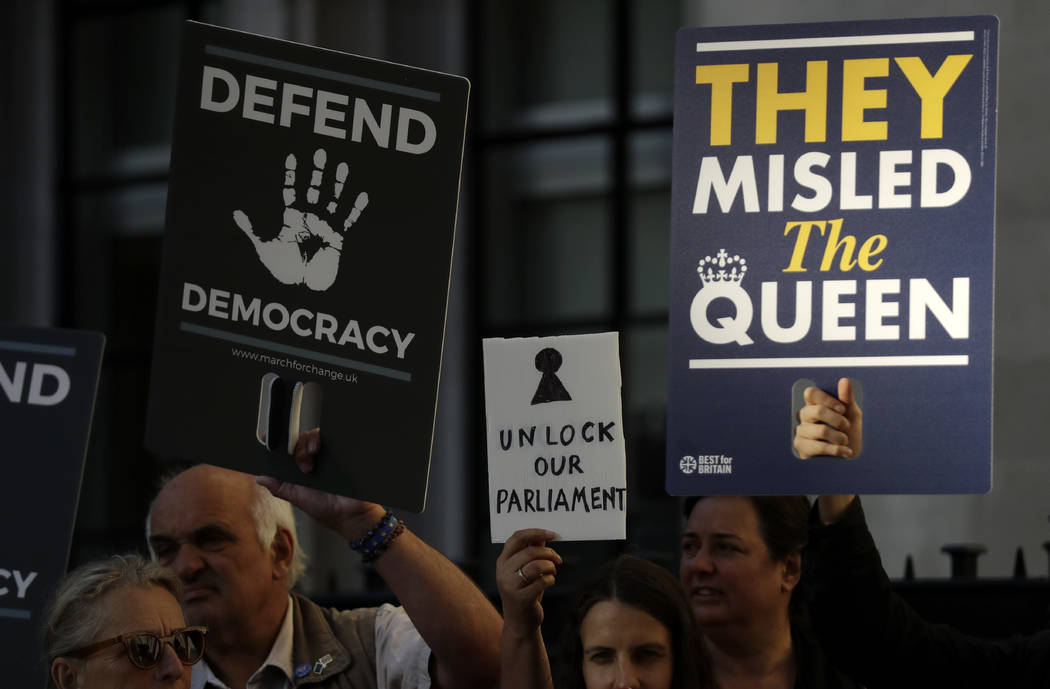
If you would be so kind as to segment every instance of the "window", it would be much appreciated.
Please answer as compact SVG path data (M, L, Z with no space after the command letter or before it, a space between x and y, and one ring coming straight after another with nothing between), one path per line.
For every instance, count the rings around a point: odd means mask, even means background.
M672 102L674 37L680 12L678 1L554 0L526 3L503 0L472 3L472 79L476 87L472 116L474 216L477 220L476 288L480 337L534 336L615 330L620 332L625 435L627 439L629 501L628 542L644 551L676 557L678 521L675 503L664 494L664 444ZM612 557L622 544L578 543L558 547L567 560L600 561ZM487 529L480 530L482 563L494 562L499 549L488 545ZM487 495L486 473L480 470L474 495ZM475 418L483 425L483 403ZM477 513L488 514L483 498ZM481 571L491 583L492 572Z

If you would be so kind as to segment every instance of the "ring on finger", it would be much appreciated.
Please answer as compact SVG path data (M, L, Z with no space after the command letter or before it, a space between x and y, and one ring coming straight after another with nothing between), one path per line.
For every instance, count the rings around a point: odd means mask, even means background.
M531 579L525 574L523 570L523 566L516 570L517 575L522 579L525 585L531 584Z

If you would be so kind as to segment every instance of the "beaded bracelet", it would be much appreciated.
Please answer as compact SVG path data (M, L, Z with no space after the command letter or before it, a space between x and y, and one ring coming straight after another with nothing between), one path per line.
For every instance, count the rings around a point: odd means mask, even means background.
M388 549L395 539L401 535L405 529L404 524L398 520L398 524L395 528L384 540L379 543L373 551L362 555L362 560L365 564L373 562Z
M362 555L363 562L368 563L372 562L381 555L404 530L404 524L388 510L381 520L361 538L349 544L352 549Z

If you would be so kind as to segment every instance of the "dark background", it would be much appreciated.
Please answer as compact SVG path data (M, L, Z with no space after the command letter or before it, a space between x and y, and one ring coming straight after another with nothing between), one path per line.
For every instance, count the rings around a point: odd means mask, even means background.
M142 547L145 508L163 463L143 447L181 22L190 18L468 76L472 91L428 510L408 523L487 586L492 584L497 549L488 543L480 338L618 330L621 334L625 436L628 442L629 536L626 543L565 545L564 583L571 586L586 566L626 548L676 565L680 508L663 491L674 31L686 26L997 13L1001 19L996 273L994 490L988 496L871 498L864 503L891 574L902 573L905 554L913 554L918 576L946 577L949 563L939 548L945 542L987 543L980 574L1009 577L1017 546L1023 546L1032 576L1045 575L1049 471L1042 432L1050 408L1044 391L1050 368L1044 333L1050 328L1050 285L1045 278L1050 236L1045 230L1050 206L1043 163L1050 155L1045 128L1045 68L1050 60L1050 4L1034 2L889 1L852 8L831 0L783 3L613 0L501 1L258 0L164 1L88 0L14 1L4 6L0 38L0 321L99 330L109 338L73 547L73 563L106 553ZM302 541L315 556L304 587L316 594L364 591L370 580L346 550L306 524Z

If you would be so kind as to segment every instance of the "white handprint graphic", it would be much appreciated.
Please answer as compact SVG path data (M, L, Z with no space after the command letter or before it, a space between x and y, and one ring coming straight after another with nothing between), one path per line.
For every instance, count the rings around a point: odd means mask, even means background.
M346 162L339 162L331 200L323 207L319 206L320 188L327 159L325 149L318 149L314 155L314 167L305 201L305 210L297 209L295 188L297 161L293 153L286 157L283 194L284 206L282 227L274 239L263 241L256 235L249 217L241 210L234 211L233 220L251 241L262 263L278 281L284 284L306 284L311 290L325 291L336 281L343 242L343 234L358 220L368 204L368 195L364 191L358 194L339 231L331 227L338 216L339 202L350 169Z

